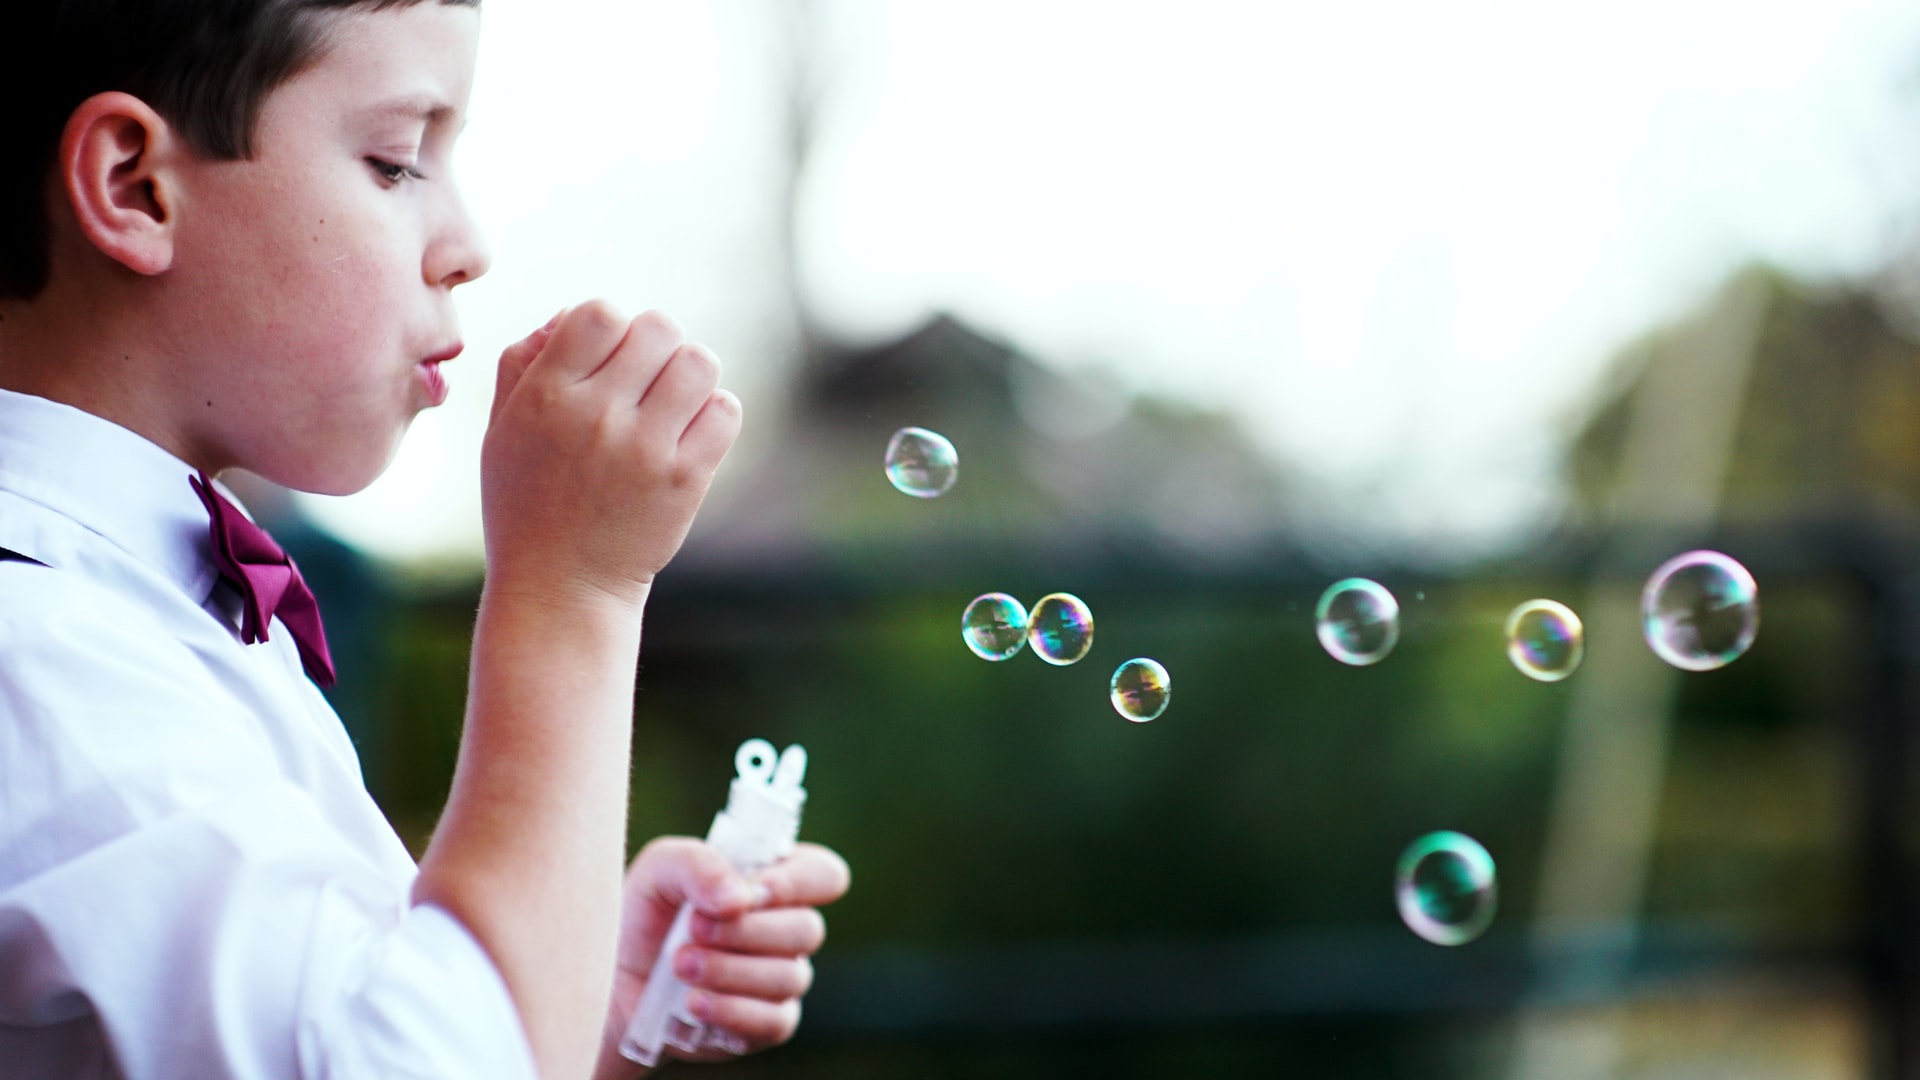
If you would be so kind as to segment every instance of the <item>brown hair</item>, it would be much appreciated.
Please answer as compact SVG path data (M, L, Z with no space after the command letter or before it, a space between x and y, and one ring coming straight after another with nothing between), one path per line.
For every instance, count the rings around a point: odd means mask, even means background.
M0 298L31 299L46 287L49 271L49 228L45 187L65 124L75 108L94 94L119 90L137 96L179 129L195 150L218 161L250 157L254 123L262 102L272 90L319 58L325 48L325 15L336 10L409 6L424 0L23 0L0 14L0 147L6 148L0 172ZM445 4L478 7L480 0L437 0Z

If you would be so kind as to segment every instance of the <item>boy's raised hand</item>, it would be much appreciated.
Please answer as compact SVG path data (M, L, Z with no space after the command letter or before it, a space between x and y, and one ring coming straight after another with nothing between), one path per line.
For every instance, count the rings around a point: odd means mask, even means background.
M717 467L739 432L741 412L737 397L717 387L719 363L705 347L684 342L680 328L656 311L628 320L604 300L572 307L503 353L482 458L483 511L490 587L597 590L613 598L640 603L654 577L678 550Z
M446 909L470 929L502 972L542 1076L586 1076L596 1060L620 929L629 753L642 610L653 578L678 551L715 470L739 431L739 402L717 386L718 364L708 350L684 343L675 324L654 312L629 321L607 303L596 300L571 309L503 353L481 467L488 572L475 624L467 718L447 808L422 860L414 899Z
M644 846L627 873L613 993L596 1080L619 1080L639 1074L639 1067L618 1055L618 1044L640 1000L664 942L683 901L694 905L689 941L673 959L675 973L689 986L688 1009L704 1022L739 1039L745 1051L752 1052L786 1042L799 1024L800 1000L812 982L811 956L825 941L825 923L817 908L839 899L851 883L847 865L832 849L800 842L791 857L744 880L717 851L699 839L663 836ZM691 1060L722 1060L730 1055L708 1050Z

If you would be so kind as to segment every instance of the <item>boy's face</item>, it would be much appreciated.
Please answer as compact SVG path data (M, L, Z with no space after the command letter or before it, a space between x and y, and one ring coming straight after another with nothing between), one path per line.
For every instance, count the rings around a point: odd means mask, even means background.
M252 160L225 162L195 159L185 170L173 268L164 276L177 322L171 339L186 346L173 360L196 400L185 400L185 442L197 462L241 466L297 489L339 494L359 490L382 472L414 414L445 399L438 362L460 345L451 288L483 273L488 262L475 228L452 182L449 160L469 99L479 26L477 10L428 1L410 6L336 16L323 58L270 94L259 113Z

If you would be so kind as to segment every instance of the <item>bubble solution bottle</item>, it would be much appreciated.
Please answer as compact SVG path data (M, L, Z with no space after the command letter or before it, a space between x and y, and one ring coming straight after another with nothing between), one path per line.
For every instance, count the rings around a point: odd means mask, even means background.
M737 777L732 781L727 805L714 819L706 840L744 876L776 863L793 852L806 793L801 785L806 765L806 752L797 743L778 755L768 741L755 738L742 744L735 755ZM733 1033L709 1028L686 1011L687 986L674 974L672 958L688 939L692 905L683 903L669 931L619 1047L622 1056L647 1067L658 1065L667 1046L689 1053L706 1048L741 1054L746 1048Z

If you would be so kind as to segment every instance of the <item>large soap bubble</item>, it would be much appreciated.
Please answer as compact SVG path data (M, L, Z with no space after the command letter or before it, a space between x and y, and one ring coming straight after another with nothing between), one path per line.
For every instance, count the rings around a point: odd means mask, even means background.
M1584 630L1580 618L1568 606L1549 599L1534 599L1517 606L1507 620L1505 631L1509 659L1520 672L1538 681L1551 682L1566 678L1577 668L1584 654Z
M992 661L1005 660L1017 654L1027 643L1029 627L1029 614L1019 600L1007 594L995 592L976 597L963 612L962 629L963 639L970 650L979 657Z
M1760 620L1756 581L1743 565L1723 553L1698 549L1671 558L1653 572L1642 591L1642 609L1644 638L1655 654L1670 665L1688 671L1707 671L1722 667L1744 654L1755 640Z
M1080 598L1068 593L1054 593L1041 598L1033 607L1030 614L1029 640L1037 656L1049 663L1060 666L1069 665L1083 658L1091 648L1094 626L1090 609Z
M919 427L906 427L895 432L886 449L885 468L888 479L897 490L919 498L932 498L942 495L952 488L957 478L958 464L957 452L951 442L937 433Z
M1316 633L1325 650L1337 660L1350 665L1363 666L1378 662L1392 650L1399 637L1399 605L1391 593L1378 583L1362 578L1349 578L1334 583L1323 593L1316 610Z
M1170 677L1164 666L1149 658L1135 658L1125 662L1116 669L1110 684L1110 699L1117 712L1128 720L1141 723L1153 720L1162 714L1170 701Z
M1395 899L1403 922L1419 936L1438 945L1461 945L1478 937L1491 924L1498 904L1494 862L1484 847L1470 837L1451 831L1438 831L1419 837L1403 853L1396 868Z

